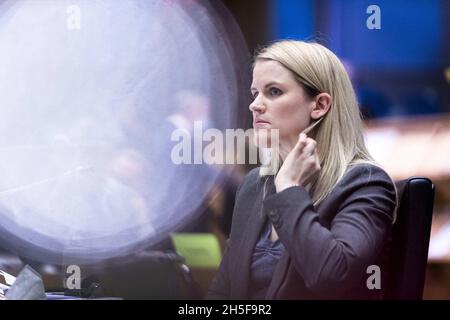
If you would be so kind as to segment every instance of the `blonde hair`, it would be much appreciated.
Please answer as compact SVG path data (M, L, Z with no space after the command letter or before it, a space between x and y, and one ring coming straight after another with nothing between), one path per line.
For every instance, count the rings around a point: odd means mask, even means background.
M317 121L311 124L305 131L314 126L308 135L317 141L317 148L321 169L316 179L311 183L312 197L314 205L319 204L332 190L343 176L348 167L357 164L368 163L379 167L366 148L363 133L363 123L354 90L348 75L343 65L335 54L325 47L317 43L309 43L301 41L287 40L282 40L265 47L256 54L254 61L265 59L277 61L293 73L298 83L304 88L306 93L312 98L320 93L328 93L332 98L332 104L327 114L319 119L321 123L315 126ZM260 175L266 175L265 170L260 170Z

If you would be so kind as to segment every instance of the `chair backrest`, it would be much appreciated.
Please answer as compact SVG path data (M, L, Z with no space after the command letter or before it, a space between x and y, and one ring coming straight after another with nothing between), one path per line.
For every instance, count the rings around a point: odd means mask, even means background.
M393 227L392 233L389 274L385 294L385 299L422 299L425 277L433 209L435 188L432 182L428 178L420 177L412 177L408 179L396 182L399 198L399 206L397 214L397 220Z

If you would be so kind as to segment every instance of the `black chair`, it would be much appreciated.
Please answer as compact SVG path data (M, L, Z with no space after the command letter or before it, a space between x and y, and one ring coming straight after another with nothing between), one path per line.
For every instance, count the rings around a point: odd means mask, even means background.
M412 177L408 179L396 182L400 203L397 214L397 220L393 227L391 242L391 247L388 278L385 294L385 299L396 300L402 299L415 300L422 299L428 253L435 189L433 183L429 179L422 177Z

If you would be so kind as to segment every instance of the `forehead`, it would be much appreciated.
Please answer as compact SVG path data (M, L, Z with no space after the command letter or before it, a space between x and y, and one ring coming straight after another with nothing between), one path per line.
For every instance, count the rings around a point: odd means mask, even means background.
M286 68L278 62L273 60L258 60L255 64L253 71L253 85L263 84L272 81L282 83L295 83L296 81L291 71Z

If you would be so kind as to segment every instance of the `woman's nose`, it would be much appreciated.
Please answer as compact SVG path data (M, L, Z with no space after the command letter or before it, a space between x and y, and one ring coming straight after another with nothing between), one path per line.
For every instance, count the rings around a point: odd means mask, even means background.
M250 111L255 112L259 112L259 113L264 111L265 109L264 105L257 99L255 99L250 105L249 107Z

